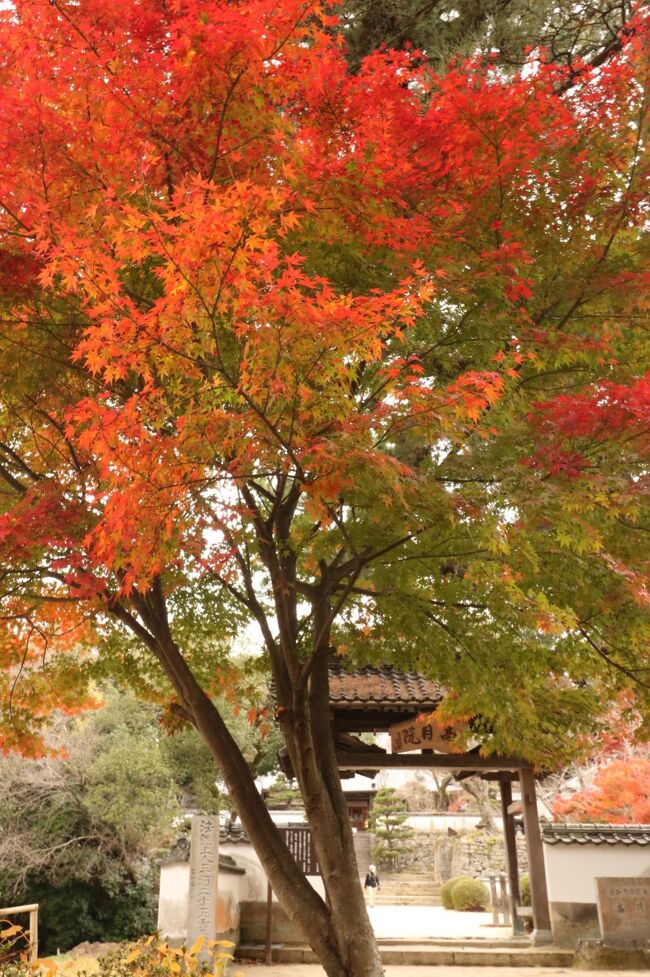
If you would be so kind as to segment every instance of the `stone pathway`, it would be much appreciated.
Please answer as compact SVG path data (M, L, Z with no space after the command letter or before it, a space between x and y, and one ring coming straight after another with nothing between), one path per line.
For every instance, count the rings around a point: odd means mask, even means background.
M500 940L509 940L512 936L511 927L493 927L492 922L492 914L479 912L472 913L447 910L439 906L380 906L369 907L369 914L376 936L382 939L398 939L411 940L449 938L457 939L461 938Z

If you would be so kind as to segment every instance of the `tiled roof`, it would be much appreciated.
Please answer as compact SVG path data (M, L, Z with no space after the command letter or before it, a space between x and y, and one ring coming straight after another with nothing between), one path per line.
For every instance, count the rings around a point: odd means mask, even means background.
M442 698L442 688L437 683L417 673L396 671L386 666L364 666L353 672L347 672L341 663L334 661L329 667L330 701L334 707L345 708L371 708L412 707L418 709L429 707L433 708Z
M158 860L158 864L162 866L182 862L188 862L190 857L190 838L186 834L176 839L172 845L168 855ZM232 856L219 853L218 860L219 870L236 874L243 874L246 870L238 865ZM241 841L248 842L248 838L242 827L231 834L229 828L220 827L219 834L219 842L232 841Z
M583 845L587 844L604 845L650 845L650 825L577 824L545 824L542 830L543 841L547 844L576 844Z
M226 825L220 827L219 834L219 839L220 843L238 843L251 844L246 831L240 822L230 822Z

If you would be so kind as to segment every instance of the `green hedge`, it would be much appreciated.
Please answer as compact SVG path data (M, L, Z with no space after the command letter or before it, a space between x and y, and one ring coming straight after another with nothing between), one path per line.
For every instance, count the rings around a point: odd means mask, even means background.
M457 876L449 879L443 884L440 890L440 895L442 906L446 909L450 910L453 908L451 894L452 890L456 883L467 877Z
M460 911L476 911L486 909L489 904L489 894L487 888L479 881L469 876L458 876L450 879L442 885L440 892L441 901L444 909L454 909Z
M486 910L489 904L489 895L487 887L478 880L470 878L465 878L458 881L453 887L451 893L452 907L458 911L482 911Z

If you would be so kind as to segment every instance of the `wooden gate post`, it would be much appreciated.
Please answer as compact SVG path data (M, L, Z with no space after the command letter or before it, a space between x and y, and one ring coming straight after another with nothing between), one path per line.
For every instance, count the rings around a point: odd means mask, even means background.
M514 817L509 809L512 802L512 787L509 775L500 777L499 782L506 860L511 917L512 921L513 935L523 935L524 931L523 919L518 915L517 910L521 903Z
M532 909L534 927L532 936L533 944L552 943L552 936L542 841L537 808L534 773L530 767L520 768L520 779L525 836L527 845Z

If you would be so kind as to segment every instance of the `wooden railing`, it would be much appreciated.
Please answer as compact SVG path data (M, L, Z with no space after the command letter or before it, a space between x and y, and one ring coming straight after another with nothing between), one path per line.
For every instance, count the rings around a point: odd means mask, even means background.
M24 905L0 908L0 918L5 918L20 914L29 914L29 928L28 932L29 936L30 954L32 961L36 960L38 956L38 904L28 904Z
M492 907L493 925L509 925L511 920L511 916L510 895L508 889L507 880L504 873L489 874L489 883Z

